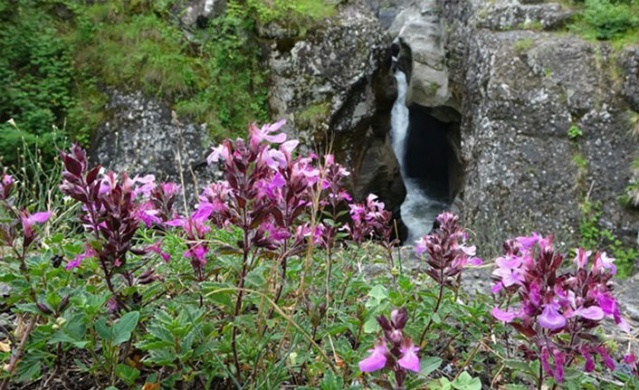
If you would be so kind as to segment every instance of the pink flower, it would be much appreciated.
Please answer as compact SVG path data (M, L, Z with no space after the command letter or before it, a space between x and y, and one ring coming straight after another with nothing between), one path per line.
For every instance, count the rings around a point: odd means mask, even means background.
M496 307L491 310L491 315L492 313L493 317L500 321L508 323L519 317L519 313L514 311L505 311L501 309Z
M273 124L267 124L259 128L254 124L250 125L249 128L250 147L254 150L256 150L259 144L264 140L271 143L275 143L280 144L286 141L286 133L272 134L271 133L278 131L286 122L285 118Z
M372 354L358 363L361 372L372 372L384 368L387 362L389 351L388 351L385 343L380 342L375 344L374 348L368 351Z
M617 271L614 263L615 259L607 256L606 252L602 252L597 255L594 260L592 267L592 272L597 272L602 269L609 269L611 274L615 275Z
M221 159L228 161L230 157L230 153L229 146L225 143L224 143L212 149L212 153L207 157L207 162L210 166L213 162L217 162Z
M85 251L81 254L75 257L75 259L67 264L65 267L66 270L70 270L79 266L84 259L97 256L97 254L95 250L88 244L86 244L85 247Z
M0 200L4 200L8 198L11 191L11 189L13 182L13 177L3 172L0 181Z
M584 318L592 320L598 321L604 318L604 313L602 309L600 307L596 306L591 306L587 308L585 308L581 307L572 314L574 315L578 315Z
M426 240L425 237L423 237L415 241L415 252L418 256L426 252L427 248L426 244Z
M37 223L40 224L45 223L49 219L52 214L51 210L46 212L38 212L32 215L28 215L28 213L24 212L21 217L22 224L25 231L30 230L33 225Z
M550 304L546 304L541 314L538 318L539 325L544 328L552 330L556 330L561 329L566 326L566 320L558 311L558 306L555 302Z
M400 349L402 356L397 362L399 366L407 370L416 372L420 372L420 365L419 358L416 353L420 349L417 347L415 347L412 342L412 341L406 344L408 345L403 345Z
M624 356L624 361L626 364L633 365L637 362L637 358L635 354L634 353L630 353L625 355Z
M160 245L161 241L159 241L149 246L145 249L145 252L152 252L160 255L163 260L167 263L169 262L170 258L170 254L166 253L161 250Z
M584 268L588 262L588 259L592 252L591 251L587 251L582 248L577 249L577 254L574 261L577 265L579 269Z
M196 246L188 250L184 253L184 256L193 260L197 260L201 265L205 265L207 263L206 260L206 256L208 252L208 248L205 247L201 245L196 245Z

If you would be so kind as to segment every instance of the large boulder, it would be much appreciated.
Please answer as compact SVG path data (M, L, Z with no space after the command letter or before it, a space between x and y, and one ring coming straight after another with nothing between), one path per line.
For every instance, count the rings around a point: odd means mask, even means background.
M154 98L146 97L140 92L124 93L117 90L108 90L109 100L106 107L109 119L96 130L92 143L91 154L92 160L116 171L127 171L131 174L154 174L157 180L180 182L184 181L188 195L191 199L201 191L201 186L213 180L213 172L206 164L206 157L209 151L206 126L180 121L164 102Z
M269 44L267 48L271 79L269 102L274 117L288 118L287 131L301 140L307 148L320 147L319 153L330 150L336 154L336 158L352 172L348 185L358 201L371 192L375 193L392 209L398 208L405 195L398 164L394 156L389 140L391 108L396 97L396 89L390 69L390 42L364 1L350 1L339 7L336 15L326 19L303 34L297 29L274 25L260 26L259 33Z

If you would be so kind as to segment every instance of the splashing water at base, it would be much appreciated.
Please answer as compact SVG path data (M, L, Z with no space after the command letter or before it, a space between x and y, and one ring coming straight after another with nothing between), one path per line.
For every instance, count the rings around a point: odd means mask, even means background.
M398 70L395 74L395 79L397 80L398 96L391 113L391 134L392 146L400 165L400 172L406 188L407 194L405 199L401 206L401 219L408 229L408 237L407 242L412 244L417 239L423 235L429 233L438 214L448 207L447 203L429 197L421 187L419 181L408 177L405 172L406 144L408 136L409 112L405 102L408 87L405 73Z

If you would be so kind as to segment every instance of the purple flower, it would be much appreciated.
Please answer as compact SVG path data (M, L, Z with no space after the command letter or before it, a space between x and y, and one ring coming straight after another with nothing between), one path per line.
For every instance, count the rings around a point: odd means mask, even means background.
M564 373L565 355L563 352L556 350L553 351L555 370L555 376L554 374L555 379L558 383L562 383L564 378Z
M387 362L389 351L388 352L385 342L380 341L375 344L374 348L369 350L371 354L366 358L359 362L360 371L365 372L371 372L379 370L385 367Z
M401 368L402 367L407 370L415 372L420 372L420 364L418 355L415 353L419 351L419 348L414 346L412 341L407 343L400 348L400 352L402 353L402 356L397 362Z
M46 212L38 212L32 215L27 214L29 213L24 212L21 217L22 224L25 231L30 230L32 225L36 224L41 224L46 222L52 214L51 210Z
M259 129L255 124L249 125L249 144L252 149L256 150L258 146L262 141L266 141L270 143L276 143L280 144L286 141L286 134L282 133L271 135L271 133L278 131L287 121L283 119L273 124L268 124L264 125Z
M564 328L566 325L566 319L558 311L558 306L555 302L550 304L546 304L541 314L538 318L539 325L544 328L552 330L558 330Z
M70 270L79 266L84 259L97 256L96 252L89 244L85 244L85 251L82 253L76 256L74 260L68 263L65 267L66 270Z
M602 309L598 306L591 306L586 308L581 307L572 314L577 315L590 320L598 321L604 318L604 313Z
M518 312L512 311L505 311L499 308L496 307L491 310L491 315L492 313L493 317L500 321L508 323L519 317L519 316Z

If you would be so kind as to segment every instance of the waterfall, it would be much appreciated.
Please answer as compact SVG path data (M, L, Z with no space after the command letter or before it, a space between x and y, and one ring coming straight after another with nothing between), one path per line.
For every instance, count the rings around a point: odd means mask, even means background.
M392 146L399 163L401 175L406 188L407 194L401 208L401 217L409 232L407 243L412 244L414 240L430 232L437 215L447 208L448 204L428 196L418 181L408 176L405 171L406 143L408 138L409 116L409 111L405 103L408 86L405 73L397 69L395 76L397 82L398 96L391 111L391 136Z

